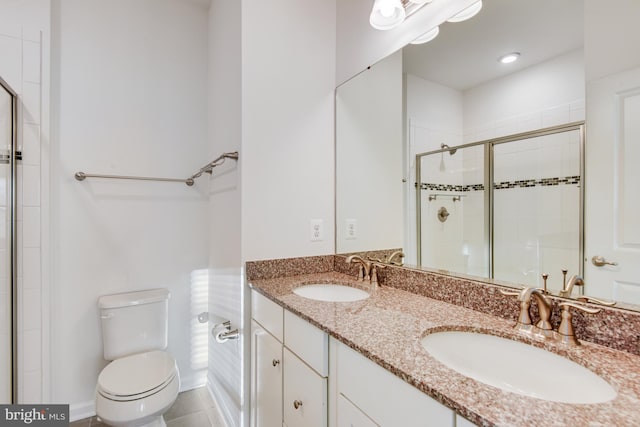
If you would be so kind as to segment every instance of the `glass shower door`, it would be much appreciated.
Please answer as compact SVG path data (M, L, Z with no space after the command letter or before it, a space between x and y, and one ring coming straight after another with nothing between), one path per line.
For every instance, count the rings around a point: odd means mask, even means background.
M13 310L15 294L13 286L14 282L13 253L14 236L13 221L13 204L14 195L12 178L14 166L12 158L14 144L15 124L15 99L12 93L0 77L0 404L13 403L13 385L15 380L12 374L14 361L14 314Z
M563 288L563 270L567 270L569 275L580 274L581 258L581 129L576 129L508 142L494 146L493 219L493 272L495 278L525 285L543 287L542 273L549 274L548 288L556 291Z
M452 149L445 149L420 155L419 162L420 175L418 209L419 232L417 237L419 253L419 264L426 267L479 276L488 276L488 254L486 240L485 195L484 181L485 177L484 145L477 145Z

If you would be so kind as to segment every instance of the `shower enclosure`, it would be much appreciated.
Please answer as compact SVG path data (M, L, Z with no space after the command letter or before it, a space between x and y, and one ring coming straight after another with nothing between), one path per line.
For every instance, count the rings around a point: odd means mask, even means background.
M569 274L582 274L583 240L583 123L580 122L453 147L443 145L441 149L416 155L416 175L417 257L419 265L472 275L499 279L531 286L543 286L543 273L550 274L549 289L562 288L562 270L567 270Z
M17 382L15 376L17 360L16 356L17 348L17 319L15 307L17 306L16 273L16 217L15 213L16 199L16 189L15 178L16 174L15 155L16 127L16 94L0 76L0 230L0 404L16 403L17 393Z

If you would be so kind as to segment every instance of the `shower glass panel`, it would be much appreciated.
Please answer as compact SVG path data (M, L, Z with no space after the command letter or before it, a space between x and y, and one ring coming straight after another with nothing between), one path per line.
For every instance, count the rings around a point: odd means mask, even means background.
M488 276L487 248L485 236L485 197L484 182L485 176L484 145L476 145L455 150L441 151L420 157L419 226L420 258L419 262L422 266L481 276Z
M14 357L14 313L13 309L15 295L13 287L14 260L13 255L13 219L13 175L14 163L12 158L15 129L15 100L6 83L0 78L0 404L7 404L12 403L14 395L14 379L12 374L15 362Z
M566 269L570 274L580 274L581 178L581 133L579 129L493 145L493 270L495 278L531 286L542 286L542 273L549 273L548 288L558 290L562 288L562 270Z
M563 288L563 270L567 270L567 277L573 274L582 275L583 241L583 191L581 187L583 172L583 122L579 122L513 135L416 154L416 216L418 265L476 276L493 278L529 286L543 287L542 273L549 274L548 289L557 291Z

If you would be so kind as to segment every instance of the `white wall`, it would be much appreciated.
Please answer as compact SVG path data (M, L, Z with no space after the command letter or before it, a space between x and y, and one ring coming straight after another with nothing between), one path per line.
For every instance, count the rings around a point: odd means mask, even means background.
M209 69L208 73L209 83L208 142L210 158L215 158L224 152L239 151L239 161L227 160L222 166L216 167L210 181L209 198L209 312L217 319L230 320L234 328L243 327L243 281L241 275L240 192L239 167L243 164L245 154L241 146L242 131L241 90L242 65L241 60L241 1L213 0L209 12ZM208 334L209 354L208 383L229 426L241 426L241 414L243 410L243 344L241 340L218 343Z
M403 229L404 219L402 206L403 148L403 95L402 54L400 50L339 87L336 92L336 139L341 142L336 145L336 219L336 251L340 253L403 247ZM355 221L356 238L346 236L347 221Z
M290 0L275 0L271 1L247 0L242 3L242 167L241 171L242 193L242 260L252 260L328 254L334 252L334 91L335 87L336 1ZM322 241L312 242L310 236L310 219L323 220L324 236Z
M203 303L191 300L198 295L202 280L192 280L192 272L208 268L207 181L202 179L193 187L178 183L170 183L89 179L81 183L72 178L75 172L171 177L187 177L210 160L207 142L207 7L198 2L167 0L88 2L77 0L54 2L55 56L54 74L57 95L53 103L58 128L54 138L52 189L53 270L52 401L71 403L72 419L92 413L95 382L100 369L104 366L97 299L102 294L163 287L171 290L170 311L169 351L176 357L185 389L204 382L205 369L191 357L199 350L197 337L193 336L191 305Z
M471 142L528 131L584 119L585 67L583 50L578 49L523 70L472 88L464 92L464 118L465 142Z
M48 399L48 379L49 363L48 357L49 329L49 290L47 255L48 243L47 231L49 226L47 218L49 189L48 185L49 117L49 19L50 9L49 2L44 0L1 0L0 5L0 74L18 94L19 100L18 108L19 112L18 147L23 152L23 160L17 167L18 292L18 402L23 403L33 403ZM7 381L6 374L3 370L0 374L0 381ZM1 359L8 355L2 354Z
M640 2L633 0L619 0L604 2L593 0L586 0L584 7L585 47L586 81L590 82L609 75L638 67L640 63L640 50L627 47L640 45L640 33L637 29L640 12Z

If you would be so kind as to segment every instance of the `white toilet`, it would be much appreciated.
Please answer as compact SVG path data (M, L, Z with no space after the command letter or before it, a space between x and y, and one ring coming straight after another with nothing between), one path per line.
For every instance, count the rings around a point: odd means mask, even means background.
M169 291L165 289L150 290L102 296L98 301L101 317L104 358L112 361L101 371L96 388L96 414L104 423L114 426L136 427L145 426L166 426L162 415L169 409L176 399L180 385L179 373L174 358L165 351L168 339L168 309Z

